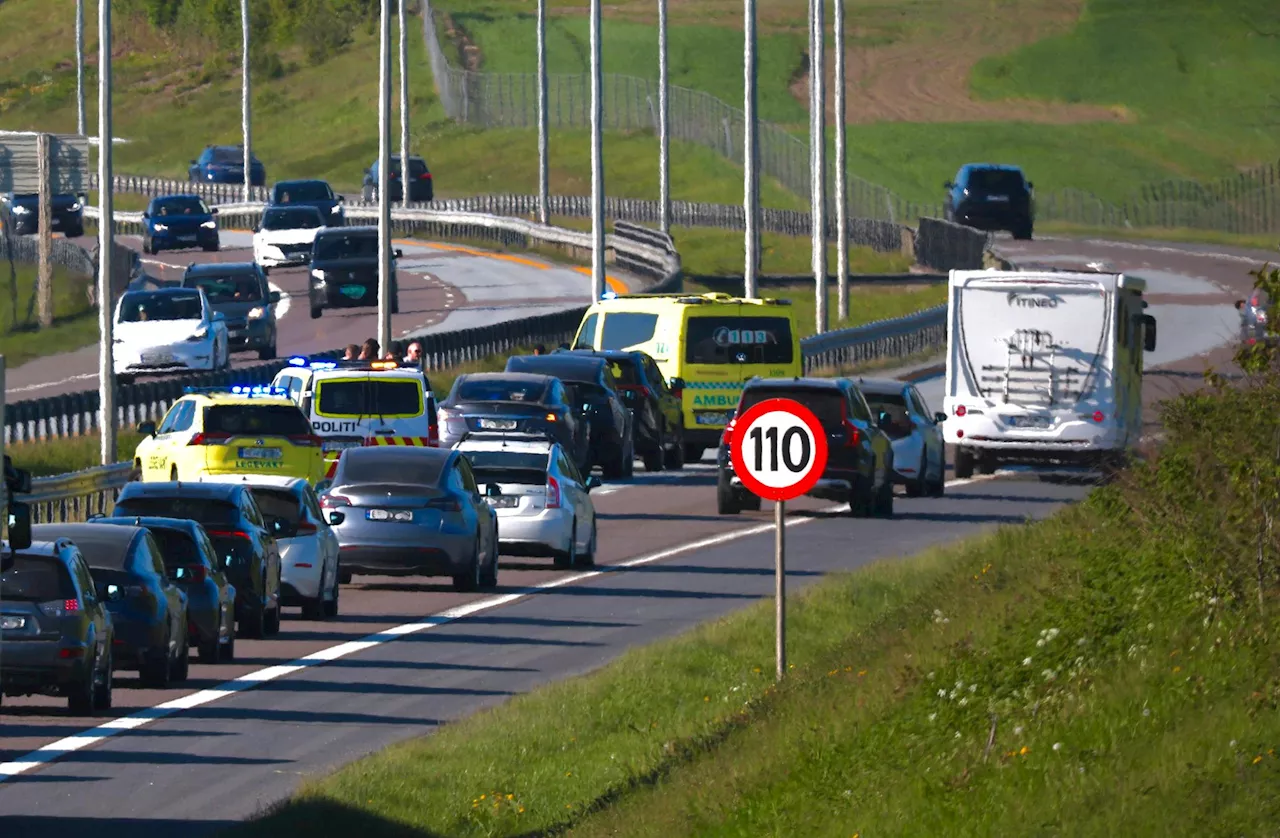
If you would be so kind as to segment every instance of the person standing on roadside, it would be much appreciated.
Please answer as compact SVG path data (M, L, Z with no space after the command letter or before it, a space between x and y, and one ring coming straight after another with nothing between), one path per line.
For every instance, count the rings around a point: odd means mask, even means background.
M365 341L358 357L358 360L378 360L380 357L380 348L377 340L371 337Z
M353 343L346 346L343 358L343 360L357 360L360 353L360 347Z
M405 363L420 367L423 363L422 352L422 346L419 340L414 340L409 342L403 361Z

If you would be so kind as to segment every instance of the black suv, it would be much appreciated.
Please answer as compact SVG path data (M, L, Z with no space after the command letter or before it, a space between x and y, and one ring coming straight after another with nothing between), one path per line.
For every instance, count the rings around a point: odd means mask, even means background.
M665 468L680 469L684 467L684 444L681 400L671 390L653 358L644 352L621 350L577 350L567 350L567 354L600 357L608 362L617 382L617 388L626 406L632 411L636 446L647 471L659 471Z
M14 234L34 234L39 230L39 194L20 194L8 193L3 200L7 211L5 220ZM61 232L68 238L76 238L84 235L83 215L84 196L69 194L59 194L52 197L52 231Z
M265 519L248 485L227 483L135 482L126 483L118 495L114 512L115 517L167 517L193 520L203 525L218 554L218 561L236 588L236 605L239 636L256 639L277 634L280 626L281 580L282 568L276 534L284 529L283 522Z
M843 378L834 379L814 378L766 379L757 377L747 381L734 415L722 434L718 456L717 502L719 514L735 514L744 510L759 511L761 499L743 487L734 474L730 453L734 438L736 417L757 403L772 398L787 398L798 402L813 411L827 433L828 457L823 475L808 494L813 497L849 503L849 513L856 517L892 517L894 504L894 468L892 442L873 416L865 398L853 381Z
M0 671L0 697L39 694L66 696L71 713L91 716L95 710L111 708L114 634L112 618L98 596L90 571L78 547L70 539L60 538L52 542L33 542L23 551L11 552L8 543L0 544L0 637L3 643L4 659Z
M424 159L418 156L410 155L409 160L409 197L411 202L429 202L434 199L433 178ZM388 198L390 202L398 202L402 200L403 188L399 155L389 155L390 166ZM376 159L364 173L362 189L362 200L367 203L377 201L377 191L379 176L378 162Z
M954 180L944 183L946 193L944 211L946 220L985 231L1008 231L1017 239L1031 239L1033 235L1035 208L1032 183L1026 180L1021 169L1015 166L986 164L966 164L959 169Z
M588 468L583 470L585 476L593 465L599 464L606 478L629 478L634 472L634 441L632 416L619 391L619 385L610 363L603 358L565 353L555 353L551 355L519 355L508 358L506 371L541 374L559 378L568 395L570 403L579 409L590 425Z
M260 360L275 359L277 352L277 326L274 307L281 299L280 292L270 290L263 268L254 262L216 263L193 263L186 267L182 282L183 288L199 288L204 290L212 309L223 314L228 332L228 344L230 351L257 351Z
M379 285L378 228L374 226L350 226L322 229L314 238L310 260L309 299L311 319L321 318L324 308L362 306L378 306ZM397 280L395 260L403 257L401 249L394 249L392 257L390 283L391 293L390 309L392 314L399 313Z

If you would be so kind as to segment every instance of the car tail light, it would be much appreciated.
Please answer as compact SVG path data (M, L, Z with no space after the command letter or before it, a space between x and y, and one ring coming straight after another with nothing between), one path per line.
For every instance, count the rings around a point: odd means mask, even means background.
M452 497L444 497L430 500L425 506L425 508L438 510L447 512L456 513L461 511L461 505L457 499Z
M432 174L428 172L420 175L419 178L421 180L432 180Z
M312 434L301 434L299 435L290 435L287 437L291 443L301 446L311 447L322 446L323 440L320 436Z
M56 617L61 617L71 613L75 613L81 611L81 605L78 598L70 598L60 601L52 601L41 603L38 606L41 612L47 616Z
M546 501L545 506L549 509L556 509L561 508L561 496L559 483L555 477L549 475L547 479L546 490Z
M722 444L728 448L731 448L736 426L736 417L729 421L722 433Z
M678 399L682 398L683 390L683 386L678 386L672 385L670 389L673 396Z
M247 540L251 540L251 536L248 532L240 530L226 530L208 529L207 534L212 537L230 537L241 538Z
M218 432L199 432L192 437L187 445L219 445L224 444L233 437L230 433Z
M849 419L847 405L843 400L841 403L841 416L842 426L846 432L845 447L857 447L861 441L861 434L860 429Z
M439 447L440 443L439 424L438 419L434 418L430 422L428 428L428 447Z
M308 521L300 521L297 525L296 530L298 535L309 535L317 533L317 527L315 524Z
M1094 422L1100 424L1104 422L1106 418L1105 414L1101 411L1096 411L1091 414L1084 417L1085 418L1090 419Z
M964 417L968 411L964 405L960 405L955 408L955 415L958 417Z
M340 494L333 493L329 493L321 496L321 506L325 509L334 509L351 505L349 498Z
M64 647L59 650L59 657L63 659L70 659L83 657L86 649L78 647Z

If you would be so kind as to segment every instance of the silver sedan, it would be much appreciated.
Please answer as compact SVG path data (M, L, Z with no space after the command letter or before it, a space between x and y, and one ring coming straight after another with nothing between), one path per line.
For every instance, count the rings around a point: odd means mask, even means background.
M859 379L858 384L881 428L889 436L894 453L895 482L905 486L908 497L941 496L945 493L946 456L944 439L939 423L945 420L945 414L930 413L927 404L915 386L908 382L892 379Z
M339 542L341 569L352 574L395 576L450 576L457 591L496 586L498 566L498 518L481 495L468 459L452 449L380 446L347 449L341 453L331 487L320 499Z

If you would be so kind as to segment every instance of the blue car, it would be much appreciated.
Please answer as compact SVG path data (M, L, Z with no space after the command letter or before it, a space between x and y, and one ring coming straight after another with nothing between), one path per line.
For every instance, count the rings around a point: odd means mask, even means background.
M219 230L215 218L218 209L209 207L198 195L171 195L154 198L143 213L143 249L145 253L155 254L162 250L169 250L199 247L206 251L218 251L220 246Z
M226 184L243 184L245 180L243 161L244 149L243 145L228 145L220 146L210 145L205 148L198 159L192 160L189 169L189 181L196 182ZM252 186L265 186L265 166L255 156L251 156L251 167L250 178Z
M982 163L972 163L961 166L953 181L945 182L944 213L946 220L984 231L1008 231L1016 239L1031 239L1033 235L1035 209L1032 183L1025 178L1021 169L1017 166Z
M314 207L319 210L325 226L331 227L344 226L345 222L344 196L335 194L328 182L321 180L288 180L276 182L272 188L269 200L270 205L305 206Z
M39 194L21 194L7 193L2 199L6 212L4 220L15 234L19 235L36 233L38 229L39 209ZM68 194L59 194L52 198L52 228L54 232L62 232L68 238L80 237L84 235L83 218L83 196Z

